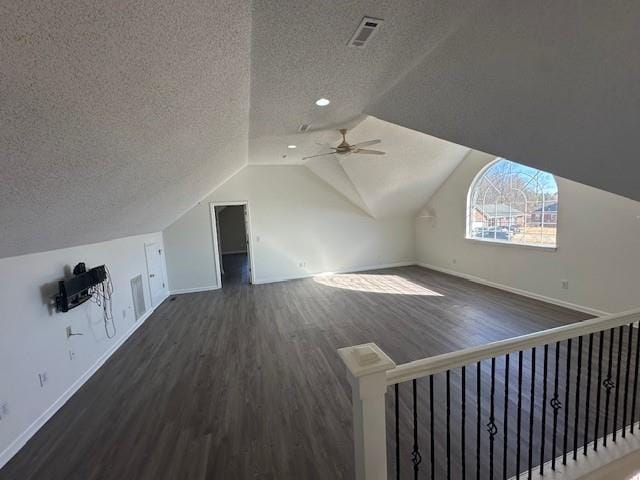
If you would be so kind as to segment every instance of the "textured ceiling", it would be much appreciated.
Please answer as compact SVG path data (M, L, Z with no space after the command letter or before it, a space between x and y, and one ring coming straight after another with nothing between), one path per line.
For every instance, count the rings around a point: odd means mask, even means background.
M360 120L367 105L397 81L400 76L414 67L425 54L436 49L438 44L452 32L482 3L465 0L433 0L427 4L422 0L355 0L347 2L328 2L324 0L261 0L253 3L250 147L250 163L294 163L318 149L317 141L333 143L335 133L322 137L296 133L300 124L309 122L314 130L335 130L343 126L354 126ZM379 31L364 49L348 47L348 42L364 15L385 19ZM322 96L330 99L332 104L322 109L313 103ZM286 149L287 144L295 144L299 147L293 152Z
M640 66L636 46L640 44L640 2L582 0L512 2L489 0L422 60L418 66L364 111L380 118L506 158L546 170L567 178L640 201L640 163L638 159L638 132L640 125Z
M380 156L353 154L345 156L330 156L313 158L306 163L307 167L372 216L376 218L411 214L415 214L428 202L431 197L469 152L468 148L371 117L367 117L348 133L348 142L355 143L380 138L381 143L372 148L385 151L386 155ZM328 150L319 147L320 153Z
M381 137L390 155L377 159L348 158L344 161L314 161L309 168L373 217L410 212L443 180L465 150L416 131L544 169L567 178L640 200L640 164L636 160L636 134L640 120L640 63L631 56L640 39L640 3L619 1L507 2L495 0L407 0L328 2L321 0L229 0L165 2L146 0L132 2L26 0L0 3L0 258L161 230L246 163L300 163L301 157L322 151L322 144L335 144L339 126L353 128L351 139ZM383 18L385 23L364 50L345 46L364 15ZM313 105L318 97L328 97L332 103L323 109ZM312 133L297 134L300 123L311 123ZM366 115L415 130L398 129Z
M94 242L163 229L217 185L247 162L250 65L250 4L239 0L162 2L154 1L116 2L95 1L47 2L25 0L0 3L0 257Z

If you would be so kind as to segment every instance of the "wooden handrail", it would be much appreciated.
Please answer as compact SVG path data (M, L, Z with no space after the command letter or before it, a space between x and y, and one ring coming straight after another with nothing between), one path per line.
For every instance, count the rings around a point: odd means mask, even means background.
M386 372L387 386L439 373L483 360L529 349L607 330L640 321L640 309L634 309L626 312L600 317L559 327L466 349L426 358L399 365Z

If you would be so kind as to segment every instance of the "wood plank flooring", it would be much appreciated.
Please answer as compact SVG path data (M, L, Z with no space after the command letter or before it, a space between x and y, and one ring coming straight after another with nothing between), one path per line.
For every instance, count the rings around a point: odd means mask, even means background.
M373 341L399 363L586 319L585 315L473 283L419 267L413 266L376 271L314 278L264 285L227 284L221 291L179 295L164 302L148 320L0 472L0 479L332 479L353 478L350 390L344 368L335 350L341 347ZM401 386L403 426L409 420L409 384ZM403 429L403 445L411 431ZM389 409L394 405L390 394Z

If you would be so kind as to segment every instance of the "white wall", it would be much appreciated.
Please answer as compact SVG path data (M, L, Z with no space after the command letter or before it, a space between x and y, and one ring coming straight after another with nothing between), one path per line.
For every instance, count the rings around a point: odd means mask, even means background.
M414 262L415 231L412 218L408 217L374 220L302 166L247 166L164 231L170 289L175 292L216 287L209 202L248 200L250 211L256 283L294 278L326 271L342 271L377 265Z
M460 165L432 198L427 207L436 215L434 219L417 218L416 223L418 260L422 263L472 276L579 306L612 313L640 306L640 203L561 178L556 177L559 189L559 218L558 247L556 251L545 251L535 248L489 244L465 239L465 227L467 192L477 173L496 157L473 151ZM569 289L564 291L561 287L561 279L569 279Z
M101 243L15 257L0 259L0 404L7 402L9 415L3 417L0 424L0 466L4 464L87 377L86 373L107 357L142 320L135 321L130 284L130 279L142 273L146 306L151 308L146 270L145 243L163 242L161 233L119 239ZM65 268L72 268L79 262L85 262L88 268L105 264L110 271L114 287L113 300L113 312L118 334L112 339L106 338L101 309L93 303L88 302L66 313L55 313L47 303L57 291L57 281L64 277ZM38 373L47 371L48 381L44 388L40 387ZM65 331L66 326L83 335L67 339ZM69 350L76 352L71 360Z

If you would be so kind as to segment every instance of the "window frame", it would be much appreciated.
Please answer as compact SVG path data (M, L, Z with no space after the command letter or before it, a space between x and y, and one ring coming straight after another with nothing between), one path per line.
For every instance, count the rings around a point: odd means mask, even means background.
M560 188L554 175L534 167L528 167L550 175L555 183L558 200L557 199L555 245L550 245L527 243L519 243L503 240L487 238L479 238L471 235L469 218L472 208L472 194L476 185L490 168L502 160L516 164L518 163L501 157L497 157L489 162L480 169L473 178L467 191L467 198L465 206L464 227L465 235L464 240L470 242L488 245L494 245L537 250L542 251L554 252L558 250L560 236L559 221L561 208L559 199L560 197Z

